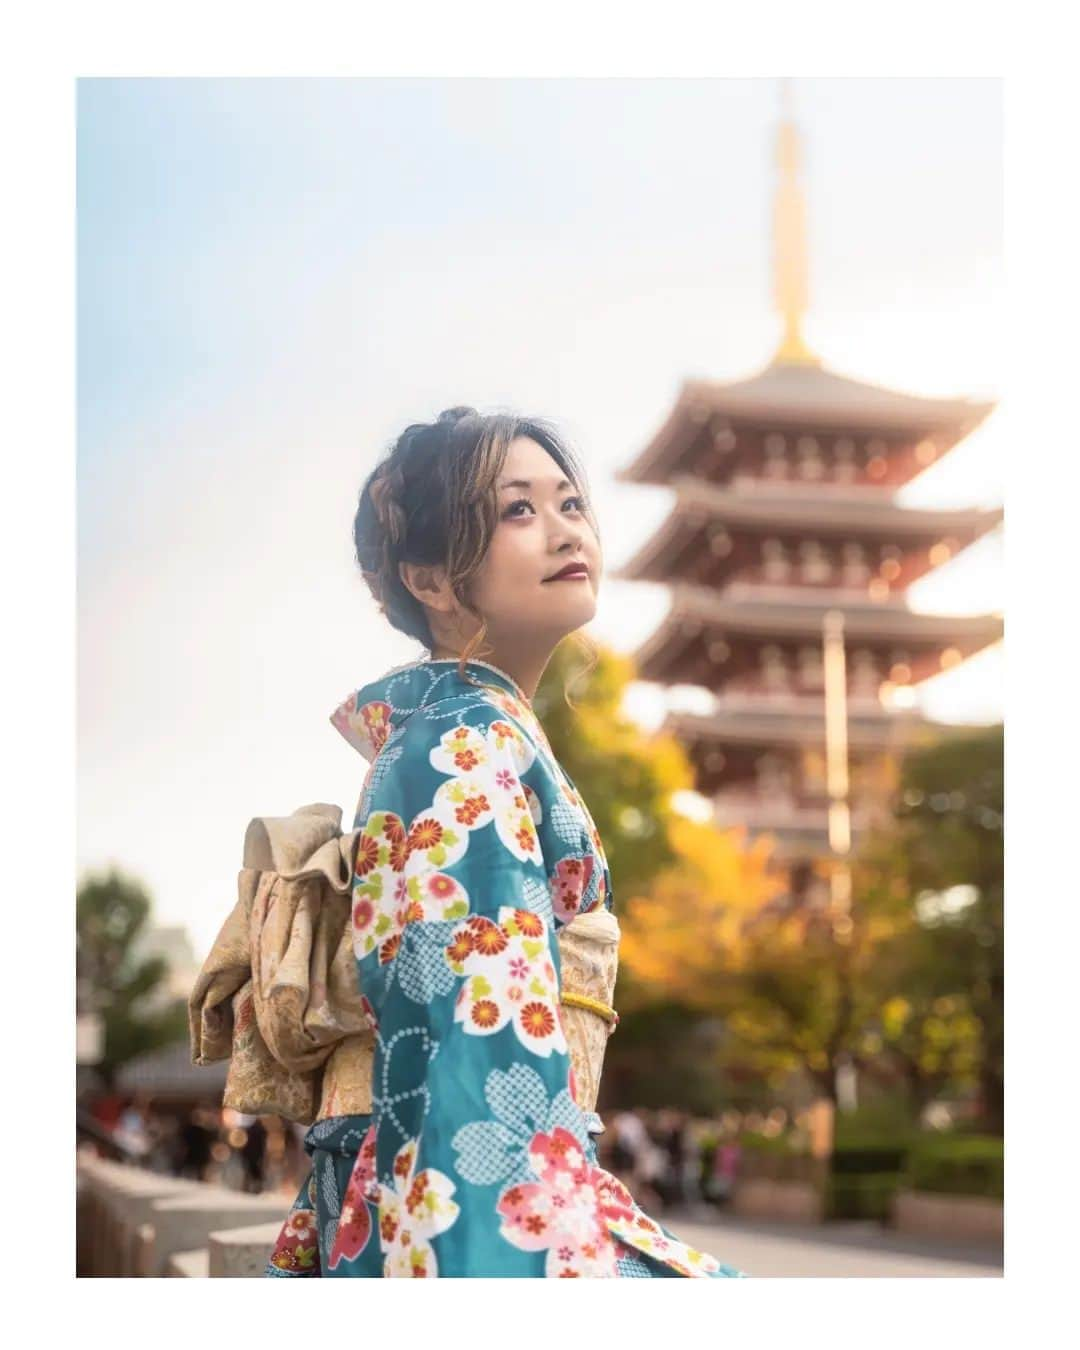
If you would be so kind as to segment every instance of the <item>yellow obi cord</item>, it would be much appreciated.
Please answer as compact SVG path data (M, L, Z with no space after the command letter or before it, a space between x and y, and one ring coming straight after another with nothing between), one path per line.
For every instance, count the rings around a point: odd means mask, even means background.
M608 1021L613 1030L619 1021L619 1016L615 1009L599 1000L570 991L563 991L561 995L561 1002L581 1007L593 1012Z

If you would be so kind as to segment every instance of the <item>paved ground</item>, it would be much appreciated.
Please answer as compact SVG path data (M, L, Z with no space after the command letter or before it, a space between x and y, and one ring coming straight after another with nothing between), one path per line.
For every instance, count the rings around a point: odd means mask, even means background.
M885 1277L910 1276L964 1277L1001 1277L1004 1271L1001 1247L991 1244L949 1243L889 1231L872 1222L846 1221L815 1226L754 1220L713 1213L707 1210L680 1213L672 1212L654 1215L676 1236L755 1277L799 1276L808 1277Z

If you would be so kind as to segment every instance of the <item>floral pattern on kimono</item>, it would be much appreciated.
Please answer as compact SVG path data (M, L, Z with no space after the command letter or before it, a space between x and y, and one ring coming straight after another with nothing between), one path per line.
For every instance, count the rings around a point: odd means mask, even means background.
M370 1126L355 1159L328 1264L373 1277L581 1277L740 1275L739 1271L684 1245L641 1211L619 1181L597 1165L589 1118L578 1103L560 1003L559 929L581 911L613 904L610 876L596 826L511 677L484 662L468 662L471 679L463 679L454 660L424 661L401 666L345 700L331 720L362 753L375 755L354 826L361 831L353 881L352 936L359 985L375 1039ZM378 773L380 751L393 746L389 771Z

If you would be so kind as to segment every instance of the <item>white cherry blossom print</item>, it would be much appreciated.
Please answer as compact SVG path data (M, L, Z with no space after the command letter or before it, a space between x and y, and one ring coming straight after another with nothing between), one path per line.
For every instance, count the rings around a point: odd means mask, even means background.
M505 905L499 911L498 923L482 915L471 915L454 929L445 954L453 972L465 977L455 1003L454 1019L468 1035L489 1036L511 1024L519 1042L532 1054L547 1058L554 1052L568 1053L560 1009L557 976L551 958L547 925L539 914Z
M379 1186L379 1227L381 1248L384 1256L384 1275L388 1277L433 1278L438 1276L437 1262L430 1240L453 1225L459 1215L459 1206L452 1198L456 1188L451 1179L438 1170L426 1167L415 1173L418 1143L415 1139L407 1142L397 1153L393 1167L393 1184Z

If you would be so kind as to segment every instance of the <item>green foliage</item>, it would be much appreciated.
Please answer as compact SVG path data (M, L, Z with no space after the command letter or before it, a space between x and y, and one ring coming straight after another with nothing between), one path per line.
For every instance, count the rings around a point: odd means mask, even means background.
M880 1004L865 1028L858 1047L864 1065L874 1060L894 1068L918 1108L943 1090L980 1084L985 1126L999 1132L1003 1120L1003 734L1000 726L951 733L936 743L909 752L905 759L896 820L861 848L855 875L856 910L875 917L883 929L873 968Z
M1004 1175L1003 1140L995 1136L952 1134L924 1137L909 1153L904 1179L905 1187L916 1190L958 1195L972 1195L1004 1200Z
M168 974L167 965L159 956L138 960L133 949L151 914L151 900L143 885L112 868L106 874L86 876L78 888L76 909L77 975L80 999L88 1009L102 1013L104 1028L104 1058L98 1067L107 1083L111 1084L119 1067L134 1057L187 1036L187 1007L181 999L163 1008L148 1007Z
M828 1219L868 1219L883 1222L889 1217L893 1197L899 1186L900 1176L895 1170L877 1173L833 1173L827 1178L825 1193L825 1214Z
M796 1154L801 1155L803 1150L796 1147L789 1133L783 1132L772 1136L753 1131L743 1130L739 1136L739 1142L742 1148L756 1153L784 1156Z
M596 666L587 670L587 656L569 639L559 645L545 671L532 703L555 753L586 802L602 839L616 895L624 878L644 887L657 871L674 860L666 828L672 816L671 794L694 785L692 771L683 750L671 735L649 735L620 711L623 696L634 675L630 660L606 648L598 646Z
M697 1114L712 1115L728 1104L723 1077L710 1069L712 1050L706 1033L708 1025L680 1003L660 1002L623 1012L617 1028L607 1041L598 1107L602 1111L633 1107L658 1108L676 1104ZM615 1000L620 1003L624 972L620 967Z
M852 1111L838 1112L835 1117L834 1146L835 1150L852 1149L893 1148L903 1152L924 1133L906 1095L893 1092L871 1096L865 1093L859 1107Z

